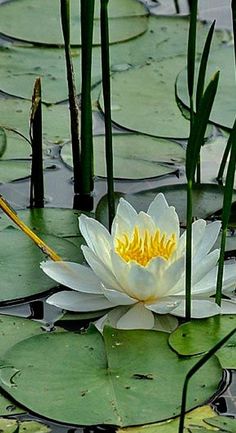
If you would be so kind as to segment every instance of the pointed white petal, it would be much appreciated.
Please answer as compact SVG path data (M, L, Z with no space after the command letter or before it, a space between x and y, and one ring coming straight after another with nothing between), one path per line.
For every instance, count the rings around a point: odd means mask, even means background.
M87 262L99 279L103 282L106 287L112 288L117 290L121 290L120 286L116 279L111 270L107 268L103 262L97 257L89 247L83 246L81 248L83 252L85 258Z
M191 317L194 318L205 318L213 316L220 314L221 310L219 306L216 303L211 300L193 299L191 305ZM178 307L173 310L172 314L178 317L185 317L185 300L182 300Z
M143 304L142 303L138 303L131 307L128 311L128 312L121 317L118 321L116 327L119 329L151 329L154 325L154 317L151 311L147 310Z
M192 284L194 285L199 282L216 266L219 256L219 250L217 249L208 254L205 258L204 256L204 260L198 261L199 259L196 260L196 257L194 257L193 262L192 271L193 269L192 276ZM194 293L194 289L193 287L193 291Z
M102 333L105 325L108 325L112 327L116 328L117 323L120 318L129 310L129 307L125 306L120 306L112 309L105 315L99 319L95 322L94 323L98 330Z
M178 291L179 287L178 282L183 278L185 266L185 258L182 256L170 265L163 273L160 283L161 291L159 292L159 296L166 296L169 294L173 295Z
M48 298L46 302L50 304L66 310L77 312L82 312L97 311L113 307L114 305L107 300L104 295L96 295L78 292L70 291L62 291L52 295Z
M193 256L196 254L198 247L202 241L205 232L206 222L205 220L201 219L194 221L192 225L192 248ZM179 257L184 254L185 256L186 244L186 231L184 231L179 240L178 246L177 247L176 256Z
M214 245L216 241L220 231L221 226L221 222L219 221L215 221L213 222L206 225L206 226L204 235L201 241L201 244L200 242L196 251L196 258L200 258L207 254L211 249Z
M162 299L152 304L146 304L146 308L156 313L161 314L167 314L171 312L176 308L181 301L176 297L165 297L167 298L162 298Z
M58 283L75 290L88 293L102 294L101 285L99 280L92 270L85 266L76 263L60 261L56 262L48 261L46 262L42 262L40 266L45 273L51 278L58 282Z
M128 294L135 299L142 301L158 296L158 282L153 274L146 268L135 263L131 263L130 266L129 271L127 275L127 280Z
M137 302L133 299L125 293L120 292L103 287L103 292L106 298L112 303L116 305L131 305Z
M146 231L151 232L149 233L154 234L157 228L151 216L146 213L141 211L138 215L137 218L137 224L139 228L141 235L143 236L145 232Z
M174 331L178 326L178 322L177 318L173 316L168 314L164 315L156 315L156 313L154 317L155 319L154 327L151 329L158 331L170 333Z
M166 233L168 237L174 233L175 233L178 240L179 236L179 219L174 207L173 206L169 206L163 194L159 193L150 205L147 213L151 216L157 227L162 233Z
M86 241L89 248L107 265L109 265L110 259L110 251L112 247L112 239L110 234L106 228L100 223L94 219L82 214L79 218L79 225L80 231L82 235Z
M113 238L117 236L118 237L125 233L129 233L132 232L133 228L136 223L137 213L135 209L134 209L132 205L122 198L121 198L117 207L116 214L114 219L112 225L111 233Z

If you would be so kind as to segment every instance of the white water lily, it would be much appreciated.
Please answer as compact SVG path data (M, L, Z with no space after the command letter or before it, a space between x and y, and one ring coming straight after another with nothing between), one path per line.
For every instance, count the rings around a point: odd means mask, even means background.
M117 320L116 327L123 329L150 329L154 327L154 314L171 314L184 317L185 311L185 272L186 232L180 235L179 219L174 207L168 205L163 194L158 194L149 207L147 213L143 212L138 213L124 198L120 200L112 226L111 235L104 226L94 219L81 215L79 219L80 232L88 244L81 247L85 258L89 266L68 262L45 262L40 265L45 273L59 283L74 291L62 291L49 297L47 302L67 310L83 312L100 310L120 306L127 306L123 315ZM222 313L229 314L236 313L236 302L229 300L222 300L221 309L210 296L215 293L219 249L211 250L220 231L221 223L217 221L207 224L202 218L192 224L192 318L199 318L208 317ZM235 288L236 278L236 264L225 265L224 271L223 290L225 294L229 294Z

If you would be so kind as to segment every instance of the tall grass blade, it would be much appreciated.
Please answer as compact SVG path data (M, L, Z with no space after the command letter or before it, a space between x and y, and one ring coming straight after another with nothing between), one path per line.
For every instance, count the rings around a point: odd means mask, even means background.
M81 185L81 189L85 197L85 202L89 202L89 198L93 189L93 178L94 174L93 159L93 146L92 123L92 114L91 91L91 79L92 57L93 26L94 10L94 0L81 0L81 42L82 46L81 50L82 60L82 73L81 96Z
M109 35L108 12L108 4L109 0L101 0L101 44L102 66L102 84L103 88L104 108L105 134L106 163L107 175L108 201L109 223L109 228L111 229L112 222L114 218L115 214L114 188L113 169L113 158L112 135L111 110L111 100L110 77L110 70L109 47Z
M32 149L32 158L31 175L30 198L30 208L44 208L44 189L43 166L42 137L42 118L41 95L41 81L38 77L35 82L34 87L32 99L32 104L30 122L30 134Z
M189 381L194 374L214 355L233 335L236 331L236 328L235 328L231 331L223 338L213 347L191 368L187 374L185 379L182 393L182 397L181 412L179 426L178 433L183 433L184 431L184 421L186 409L187 393L187 392Z
M200 66L199 71L197 83L196 98L196 110L198 110L200 103L201 98L204 92L204 88L205 82L206 72L209 55L212 39L214 32L215 25L215 21L214 21L211 26L208 32L203 51L201 58Z
M219 76L219 72L217 72L208 85L200 101L199 108L195 115L193 123L191 123L191 127L186 154L186 166L187 188L187 216L186 239L186 262L185 285L185 293L186 297L185 310L185 317L187 321L191 319L191 286L192 264L192 184L193 186L196 168L199 158L200 149L203 142L205 133L218 86Z
M217 281L216 292L216 296L215 301L220 307L221 303L222 285L223 280L224 264L224 256L226 240L227 230L228 223L231 210L234 180L235 176L236 160L236 118L227 144L231 148L230 157L226 178L224 190L224 195L222 217L222 233L221 242L220 255L218 269Z
M70 0L61 0L61 22L64 41L64 45L65 53L67 76L68 90L70 113L70 127L71 131L72 153L73 164L74 184L74 193L77 194L81 193L80 170L81 161L80 160L80 151L79 128L79 110L76 91L74 74L72 58L71 54L70 41Z

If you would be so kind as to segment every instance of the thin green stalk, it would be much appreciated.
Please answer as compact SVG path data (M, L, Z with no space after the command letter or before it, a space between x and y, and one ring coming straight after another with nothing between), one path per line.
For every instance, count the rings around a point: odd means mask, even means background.
M115 214L114 188L113 169L113 159L112 136L111 109L111 100L110 77L110 70L109 47L109 38L108 15L108 4L109 0L101 0L101 44L102 66L102 83L103 87L104 109L105 133L106 164L107 174L108 201L109 223L109 229L111 229L112 222L114 218Z
M230 158L227 172L225 185L224 190L224 195L222 217L222 230L221 245L219 262L218 269L217 281L215 302L220 306L221 304L222 284L223 280L224 264L224 256L226 241L227 230L229 218L231 210L234 180L235 176L236 160L236 119L234 125L229 138L227 146L230 142L231 151L230 154Z
M185 317L188 322L191 318L191 288L192 266L192 180L187 181L187 214L186 237L186 262L185 285L186 289L185 294Z
M180 9L178 0L174 0L175 8L177 14L181 13L180 12Z
M30 123L30 131L32 150L32 160L31 175L30 198L30 208L40 208L44 207L44 190L43 167L42 137L42 118L41 95L41 81L38 77L35 82L32 100L32 105Z
M195 67L196 45L196 34L197 18L197 14L198 0L192 0L191 12L190 17L189 34L188 39L187 62L187 73L188 91L190 103L190 122L192 125L194 118L194 108L193 97L194 87Z
M80 158L80 151L79 128L79 109L78 107L74 73L71 53L70 42L70 0L61 0L61 22L64 40L65 55L66 61L67 76L68 90L70 113L70 127L71 131L72 153L73 163L74 185L74 193L78 195L81 191L80 172L80 167L81 163Z
M91 79L92 57L93 24L94 10L94 0L81 0L81 38L82 72L81 97L81 185L81 189L85 195L90 195L93 188L93 178L94 174L93 161L93 146L92 123L92 114L91 91Z
M233 335L236 331L236 328L235 328L231 331L212 348L190 369L185 378L184 384L182 392L182 397L181 412L179 426L178 433L183 433L184 431L184 421L186 409L187 396L187 392L189 381L194 374L216 353Z
M232 13L233 27L234 43L235 62L236 65L236 4L235 0L232 0L231 7Z
M223 176L226 165L230 151L231 147L231 142L232 141L228 140L221 162L218 173L217 178L216 178L219 183L222 184Z

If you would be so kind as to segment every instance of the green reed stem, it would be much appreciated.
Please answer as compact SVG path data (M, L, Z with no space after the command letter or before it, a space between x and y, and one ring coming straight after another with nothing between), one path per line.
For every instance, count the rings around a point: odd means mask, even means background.
M107 174L108 202L109 228L110 230L115 214L114 188L113 167L113 158L112 135L111 108L111 100L110 77L110 70L109 47L109 37L108 14L108 4L109 0L101 0L101 44L102 66L102 83L103 87L104 109L105 133L106 164Z
M190 18L189 33L188 39L187 62L187 74L188 90L190 102L190 121L192 125L194 116L194 108L193 97L194 87L195 67L196 45L196 34L197 18L197 14L198 0L193 0L192 3Z
M180 13L180 9L178 0L174 0L175 9L177 14L179 14Z
M199 107L200 103L200 101L204 92L205 81L207 66L209 55L211 45L214 32L215 25L215 21L214 21L211 26L208 32L208 33L204 46L203 52L201 58L199 70L197 83L196 98L196 111Z
M32 103L30 123L30 131L32 150L31 182L30 189L30 208L44 208L44 190L43 167L42 137L42 116L41 93L41 81L38 77L35 82L34 87L32 99Z
M67 77L68 90L70 113L70 127L71 131L72 153L73 163L74 185L74 193L78 195L81 191L80 172L80 151L79 128L79 111L75 84L75 80L72 60L70 44L70 0L61 0L61 22L64 41L65 57L66 61Z
M191 318L191 288L192 266L192 180L187 181L187 214L186 237L186 264L185 285L186 289L185 296L185 318L188 322Z
M231 148L230 157L226 178L224 190L224 195L222 215L222 232L221 241L220 256L219 261L217 278L216 293L215 302L221 307L222 285L223 281L224 263L224 257L226 241L227 230L231 209L233 190L235 174L236 162L236 118L227 144Z
M181 412L179 426L178 433L183 433L184 431L184 421L186 409L187 396L187 392L189 381L194 374L216 353L233 335L236 331L236 328L235 328L231 331L213 347L190 369L185 378L184 384L182 392L182 397Z
M94 0L81 0L81 37L82 69L81 100L81 189L85 195L90 195L93 188L93 178L94 174L93 159L93 145L92 122L92 113L91 90L91 80L92 58L93 25L94 9Z

